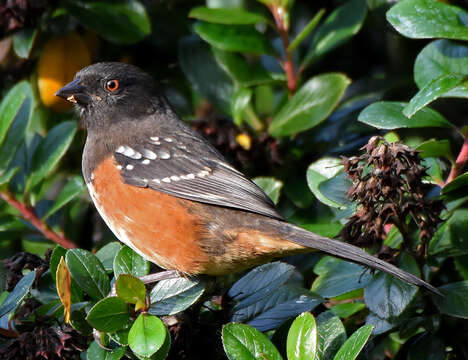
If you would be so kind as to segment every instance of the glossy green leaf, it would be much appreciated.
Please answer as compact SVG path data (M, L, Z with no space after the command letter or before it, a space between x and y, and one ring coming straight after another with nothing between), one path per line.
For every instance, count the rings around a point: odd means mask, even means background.
M331 13L319 28L313 39L309 52L304 59L302 66L307 66L328 52L337 47L345 42L359 31L364 21L367 11L367 5L365 0L351 0L346 2Z
M441 312L448 315L461 318L468 319L468 302L466 301L468 297L468 280L452 283L450 283L439 287L439 290L446 296L442 297L438 296L433 296L433 299Z
M306 175L309 188L317 199L326 205L339 208L343 205L339 203L330 199L325 195L322 192L319 187L321 183L336 176L342 169L342 160L335 158L326 157L320 159L309 165Z
M328 261L329 257L325 257L314 267L314 272L318 273L319 275L314 281L311 288L312 291L324 297L329 298L337 296L348 292L352 290L363 288L372 280L372 275L367 272L363 266L337 259L330 260L333 265L327 269L321 270L316 269L321 266L323 262Z
M335 238L340 232L343 227L343 224L332 222L323 222L323 223L301 224L300 226L305 229L309 231L325 237Z
M458 7L442 3L435 0L405 0L398 3L387 12L387 19L396 30L406 37L415 38L444 38L464 40L468 40L468 27L464 25L460 19L461 16L468 17L468 13Z
M205 98L221 110L226 114L230 114L231 106L231 100L235 91L234 90L233 82L226 72L221 68L214 57L210 46L195 36L183 38L179 44L179 58L181 67L191 86L198 94Z
M242 55L227 51L225 51L214 48L212 50L218 64L231 78L237 85L239 87L246 87L263 84L266 84L279 81L279 80L284 81L286 80L275 74L271 74L261 65L257 63L249 63Z
M454 260L455 266L457 270L464 280L468 280L468 255L463 255L465 256L460 256L455 258Z
M434 80L420 90L410 101L403 110L403 114L409 118L411 118L414 114L427 105L443 95L457 87L464 80L465 76L461 75L445 75L441 77Z
M56 273L58 265L62 257L66 257L67 249L57 244L54 248L50 257L49 266L50 272L53 280L55 283L56 277Z
M90 309L86 319L93 328L103 332L114 332L122 329L126 327L130 319L130 313L124 300L115 296L113 297L106 297L98 302Z
M123 246L118 252L115 257L113 262L114 276L117 277L121 274L130 274L139 277L146 275L149 273L150 266L149 262L127 246Z
M278 203L281 192L281 190L283 186L283 182L272 177L257 177L252 180L270 197L270 199L276 204Z
M208 22L221 24L232 25L232 24L243 25L261 23L265 23L269 22L268 18L267 18L262 14L248 11L236 8L211 8L200 6L192 9L189 13L188 17L202 20Z
M136 355L147 357L151 356L159 350L164 344L168 334L164 325L160 319L153 315L142 313L137 318L129 331L128 338L129 346Z
M453 159L450 142L449 140L436 140L432 139L424 142L417 146L415 150L419 151L422 158L435 157L444 157L450 160Z
M163 344L156 353L153 354L150 359L153 360L164 360L166 359L170 349L171 345L171 336L168 329L166 327L166 335L165 340Z
M357 302L353 302L349 303L343 303L335 305L329 309L335 315L341 318L345 319L366 308L366 304L365 303Z
M400 102L395 102L384 101L374 103L366 107L359 115L358 120L364 123L380 129L414 128L427 127L442 127L449 128L453 125L448 121L439 113L427 107L420 110L410 119L403 114L403 109L408 104Z
M270 134L276 137L289 135L310 129L317 125L326 119L337 105L351 81L345 75L338 73L329 73L316 76L307 81L279 111L274 118L269 128Z
M113 265L115 257L119 251L122 247L122 243L114 241L107 244L97 251L96 254L97 257L105 268L106 272L113 272Z
M65 121L57 125L50 130L47 135L40 143L35 150L32 160L32 168L28 180L27 189L30 189L36 185L47 176L48 176L64 155L71 143L77 129L77 124L73 121Z
M352 206L351 202L347 197L347 192L352 184L351 180L347 178L347 176L344 172L340 172L333 177L329 179L323 181L318 184L318 191L326 198L332 202L339 204L338 208L343 209Z
M12 291L6 298L3 302L0 307L0 318L7 314L14 312L21 304L23 300L29 292L30 289L35 280L36 272L32 271L21 278Z
M356 359L366 343L372 333L373 327L372 325L364 325L353 333L349 338L338 351L333 360L352 360Z
M236 322L246 322L250 325L261 331L265 331L277 328L286 321L306 311L311 311L323 301L321 297L299 286L292 284L287 284L279 287L266 294L252 303L249 298L235 305L232 311L232 316L231 321Z
M346 331L342 323L339 318L329 311L321 313L317 318L318 334L317 352L316 359L319 360L323 360L332 359L334 355L346 340Z
M119 347L115 348L110 351L106 350L99 345L96 341L93 341L88 348L86 354L86 360L119 360L124 356L126 349L125 347Z
M14 33L13 38L13 48L17 56L21 58L27 59L29 56L37 35L37 29L26 28L28 29L23 29L18 31Z
M466 234L468 227L468 209L461 208L454 211L450 217L443 223L429 243L428 249L429 255L446 256L458 256L468 254L468 238Z
M468 186L468 172L462 174L457 176L455 179L450 182L442 189L442 193L445 195L460 189L464 187Z
M316 355L317 341L317 327L316 322L312 314L306 312L297 317L292 324L289 330L287 338L287 356L288 360L303 360L314 359Z
M182 278L177 278L173 279L162 280L155 285L151 291L150 296L151 307L148 312L154 315L172 315L180 312L186 309L196 302L202 295L205 289L205 285L203 282L196 279Z
M59 194L55 200L54 204L53 204L42 218L42 220L45 220L64 206L71 201L81 194L85 188L84 182L81 176L75 176L68 181Z
M211 45L219 49L227 51L242 52L254 54L274 54L274 51L267 37L263 34L257 31L254 27L245 25L223 25L205 22L200 22L194 25L195 32L203 39Z
M282 360L282 357L276 348L266 336L254 328L244 324L229 323L223 326L222 335L223 346L227 356L231 360Z
M468 76L468 46L463 44L447 40L437 40L428 44L418 55L415 61L414 68L414 78L416 83L420 89L429 86L429 84L438 79L447 76L457 76L461 75ZM456 96L468 94L468 88L462 85L452 91L444 94L444 96Z
M1 175L0 176L0 186L10 182L15 176L19 171L20 169L19 167L15 167L10 169L9 169L4 173Z
M364 289L364 297L367 307L377 316L383 319L394 318L402 314L414 298L418 290L417 286L409 284L386 273L380 272L374 276ZM416 262L411 256L406 253L402 253L399 262L398 267L420 277L419 269Z
M73 16L83 25L92 29L106 40L118 44L129 44L138 42L151 33L151 25L150 20L145 8L140 1L132 0L111 1L71 0L65 0L63 5L69 12Z
M99 300L107 296L110 290L110 282L105 270L98 258L90 252L82 249L71 249L66 254L65 260L70 271L72 278L82 290L95 300Z
M32 88L29 83L25 81L21 81L8 91L0 103L0 175L4 175L14 157L16 152L24 140L25 133L33 113L34 100Z
M136 277L132 275L128 274L122 274L118 276L115 284L116 292L119 298L123 300L128 303L135 304L135 310L138 310L144 308L146 303L146 288L143 282Z
M253 93L252 89L246 88L240 88L234 95L232 102L231 112L235 124L240 125L242 124L243 116L244 111L248 105L252 97Z

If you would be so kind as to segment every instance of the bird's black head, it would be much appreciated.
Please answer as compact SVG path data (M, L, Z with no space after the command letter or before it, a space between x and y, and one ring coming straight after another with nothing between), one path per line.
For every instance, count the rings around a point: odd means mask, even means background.
M93 64L79 71L75 76L74 80L57 91L56 95L75 103L88 130L97 127L106 127L116 122L134 119L156 112L166 105L164 99L159 92L151 76L141 70L135 66L123 63L111 62Z

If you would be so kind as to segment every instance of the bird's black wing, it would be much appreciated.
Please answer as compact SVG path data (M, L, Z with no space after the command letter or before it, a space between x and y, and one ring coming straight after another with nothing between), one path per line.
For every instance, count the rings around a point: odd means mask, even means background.
M234 168L208 143L192 130L184 126L178 126L178 133L172 132L172 136L163 136L157 133L148 134L145 139L138 138L138 144L124 143L116 147L114 154L118 167L125 182L134 186L145 187L179 197L200 202L250 211L278 219L283 219L268 196L255 184Z

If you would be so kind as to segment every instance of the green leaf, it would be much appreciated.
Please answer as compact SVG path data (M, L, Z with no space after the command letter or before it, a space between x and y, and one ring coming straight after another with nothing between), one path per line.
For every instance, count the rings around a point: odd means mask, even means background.
M445 38L463 40L468 40L468 27L461 22L460 17L468 17L468 13L458 7L446 4L433 0L404 0L392 7L387 13L387 19L394 28L404 36L412 38Z
M427 127L440 127L449 128L453 126L450 122L445 119L441 114L427 107L420 110L410 119L404 115L402 111L407 104L400 102L395 102L383 101L374 103L368 106L359 114L358 121L380 129L414 128Z
M115 257L120 249L122 248L122 244L119 242L114 241L107 244L97 251L96 254L97 257L103 265L106 272L113 272L113 265Z
M142 313L137 318L129 331L128 338L129 345L133 352L139 356L148 357L157 352L164 344L168 334L164 325L158 317L148 314Z
M8 170L0 176L0 186L4 185L4 184L8 183L13 179L20 169L19 167L15 167Z
M326 298L331 298L348 292L352 290L363 288L372 280L372 275L366 272L365 268L359 265L338 259L334 259L330 260L328 256L321 259L314 268L314 272L320 275L314 280L311 289L312 291ZM333 265L324 269L320 269L326 261Z
M198 279L178 278L159 281L152 289L150 295L151 306L148 312L154 315L172 315L180 312L186 309L196 302L202 295L205 289L205 284L201 281L196 281Z
M128 310L127 305L124 300L114 296L115 297L107 297L99 301L90 309L86 319L93 328L103 332L114 332L122 329L126 327L130 319L130 314Z
M312 314L306 312L297 317L292 324L289 330L287 338L287 356L288 360L305 360L314 359L316 355L317 341L317 328L315 320Z
M447 359L446 348L446 344L439 334L432 335L434 334L427 332L417 337L416 341L413 342L409 348L407 360L443 360Z
M35 40L37 35L37 29L33 29L29 28L30 29L23 29L18 31L14 33L13 38L13 48L17 56L21 58L27 59L29 56Z
M431 240L428 247L428 254L440 257L457 256L468 254L468 238L466 234L468 227L468 209L462 209L464 208L453 211L453 213L438 230L435 235Z
M456 190L460 190L460 188L466 187L468 184L468 172L459 175L453 180L446 185L442 190L442 194L446 195L447 194Z
M403 114L409 118L410 118L417 112L425 106L457 87L464 80L465 76L459 75L445 75L441 77L434 80L421 89L410 101L403 110Z
M450 160L454 159L453 158L450 142L449 140L436 140L432 139L422 143L415 148L415 150L419 151L422 158L435 157L444 157Z
M92 29L106 40L118 44L130 44L138 42L151 33L151 23L145 8L139 1L133 0L110 1L72 0L65 0L63 5L69 12L73 16L83 25Z
M341 346L346 340L346 332L342 323L339 318L329 311L321 313L317 318L318 332L317 354L316 359L319 360L331 359Z
M320 189L320 184L336 176L342 169L342 160L335 158L325 157L320 159L309 165L306 175L307 179L307 183L310 189L317 199L326 205L338 208L342 208L342 204L336 202L326 196Z
M240 88L234 95L232 101L232 107L231 111L233 119L235 124L240 125L242 124L243 116L244 111L248 105L252 97L253 93L252 89L246 88Z
M95 300L99 300L107 296L110 290L110 282L104 268L98 258L93 254L88 251L81 249L72 249L67 252L65 259L73 280L75 281L82 290Z
M85 187L84 181L81 176L75 176L69 180L63 188L55 200L54 204L53 204L42 218L43 222L44 221L68 203L74 199L82 193Z
M150 359L153 360L164 360L166 359L170 349L171 345L171 336L168 329L166 327L166 335L165 340L163 344L156 353L153 354Z
M339 350L335 356L333 360L352 360L356 359L359 354L372 333L373 327L372 325L364 325L353 333L347 341L343 345Z
M316 14L307 24L295 38L290 44L288 47L288 52L292 52L299 46L301 42L305 40L312 31L313 31L320 21L322 17L325 13L325 9L320 9Z
M194 25L195 32L204 40L214 47L222 50L255 54L274 54L274 50L271 45L267 37L263 34L257 31L254 27L245 25L223 25L204 22L200 22Z
M11 293L9 293L7 297L1 305L0 308L0 318L7 314L12 313L20 306L23 300L29 292L30 289L35 280L36 272L32 271L21 278Z
M119 360L124 356L126 349L125 347L119 347L115 348L110 351L104 349L95 341L93 341L87 350L86 355L86 360Z
M212 50L218 64L231 78L237 85L239 87L248 87L256 85L272 83L280 80L284 81L286 79L280 79L276 74L271 74L261 65L257 63L249 63L242 55L213 48Z
M179 58L181 67L192 87L198 94L205 98L221 110L226 114L230 114L231 106L231 100L234 94L234 88L232 80L220 66L214 57L210 46L195 36L183 38L179 44Z
M5 171L8 175L12 175L10 171L7 172L8 167L13 159L18 149L24 141L26 130L32 117L34 102L33 92L29 82L23 81L17 84L7 92L0 104L0 175L4 175Z
M335 315L341 318L345 319L366 308L366 304L364 303L356 302L353 302L349 303L343 303L335 305L329 309Z
M231 360L266 360L283 360L279 352L267 337L256 329L244 324L229 323L223 326L222 335L223 346L227 356Z
M329 179L322 181L318 186L318 191L326 198L334 203L339 204L338 208L345 209L353 205L347 197L347 192L352 184L351 180L347 178L346 172L340 172L333 177Z
M457 43L447 40L437 40L428 44L418 55L415 61L414 68L414 78L416 83L420 89L426 87L432 82L445 76L451 76L468 75L468 46L463 44ZM461 92L465 91L465 96L468 96L468 89L463 86L457 87ZM446 96L458 96L451 91L443 95Z
M26 189L30 189L39 183L43 179L48 176L66 152L71 143L77 128L75 121L67 121L59 124L52 128L44 139L40 142L35 151L32 160L32 167L27 184Z
M468 255L463 255L465 256L460 256L455 258L454 260L456 269L463 278L464 280L468 280Z
M468 319L468 302L466 301L468 297L468 281L466 280L460 282L450 283L439 287L439 290L445 295L444 297L438 296L433 296L433 300L434 300L441 313L456 317ZM465 232L466 234L466 227Z
M323 223L301 224L300 226L305 229L309 231L325 237L329 237L333 238L337 236L340 232L343 227L344 226L340 223L324 222Z
M386 273L380 272L374 276L370 282L366 286L364 290L364 297L367 307L377 316L382 319L388 319L397 317L402 314L414 298L418 290L417 286L411 285ZM421 276L416 262L411 256L406 253L402 253L398 263L399 267L417 276Z
M127 246L123 246L118 252L114 259L113 267L114 271L114 276L117 277L121 274L130 274L139 277L149 274L150 266L149 262Z
M253 24L260 23L268 23L269 19L264 16L263 14L246 11L241 9L233 8L211 8L200 6L192 9L189 14L189 17L213 23L232 25L232 24L243 25Z
M68 250L63 247L57 244L54 248L50 257L49 266L50 273L54 282L56 281L56 273L58 265L60 262L61 258L66 256L67 251Z
M257 177L252 180L256 184L269 196L272 201L276 204L278 203L281 192L281 190L283 186L283 182L272 177Z
M115 285L117 296L123 300L128 303L135 304L135 311L139 310L145 307L146 301L146 288L143 282L137 278L132 275L128 274L122 274L117 277Z
M309 52L303 60L302 66L307 66L328 52L337 47L345 42L359 31L364 21L367 11L367 5L365 0L351 0L346 2L331 13L320 27L314 37Z
M278 112L270 125L269 131L272 136L279 137L289 135L310 129L317 125L326 119L337 105L351 81L345 75L338 73L329 73L316 76L307 81L283 107Z

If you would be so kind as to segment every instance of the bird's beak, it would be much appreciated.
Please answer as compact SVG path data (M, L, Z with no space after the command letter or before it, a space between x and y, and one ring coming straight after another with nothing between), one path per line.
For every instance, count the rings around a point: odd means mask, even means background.
M81 105L86 105L91 101L91 97L85 92L85 88L81 85L80 79L75 79L57 91L55 95L63 98L73 103L77 103Z

